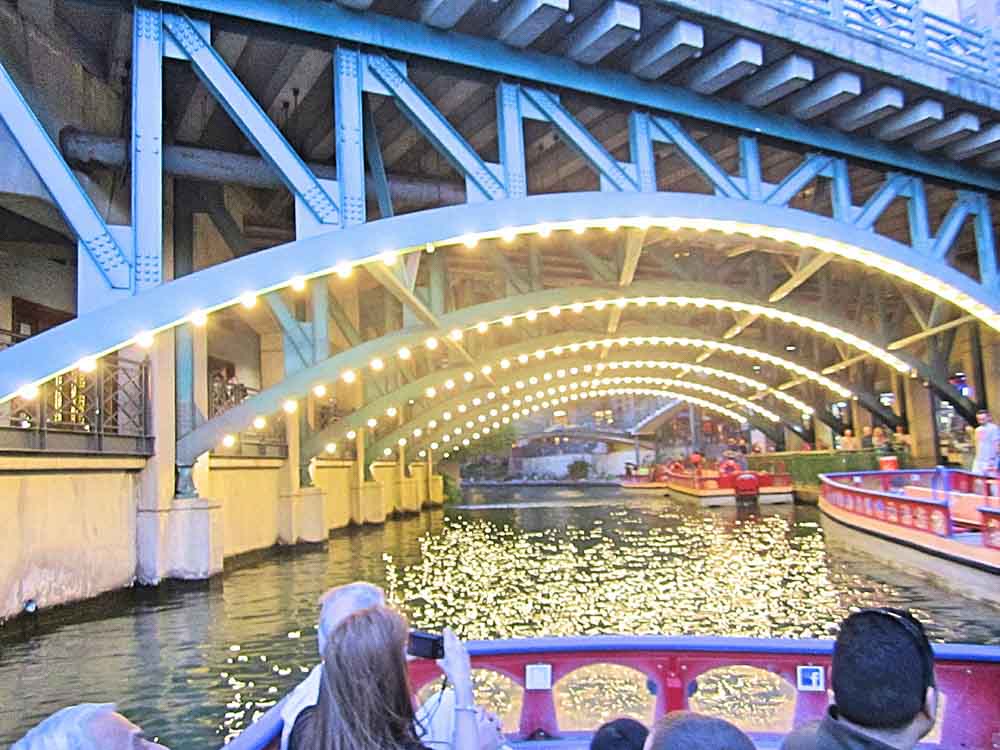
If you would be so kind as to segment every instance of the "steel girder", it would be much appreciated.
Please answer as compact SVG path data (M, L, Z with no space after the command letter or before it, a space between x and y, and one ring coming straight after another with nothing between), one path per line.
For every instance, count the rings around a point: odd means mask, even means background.
M626 73L582 66L569 59L511 48L502 42L429 28L423 24L373 13L360 14L331 4L318 4L309 0L175 0L175 5L293 29L335 39L473 68L542 86L574 90L647 109L677 114L720 125L757 133L864 160L990 190L1000 190L1000 177L984 170L972 169L930 157L914 151L755 109L735 102L718 100L657 81L646 82Z

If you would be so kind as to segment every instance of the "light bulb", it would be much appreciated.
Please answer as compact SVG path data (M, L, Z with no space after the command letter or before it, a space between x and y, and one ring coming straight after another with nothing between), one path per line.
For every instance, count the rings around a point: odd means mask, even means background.
M356 373L352 370L345 370L341 376L344 382L350 384L355 382L356 378Z
M134 338L137 345L144 349L148 349L152 347L154 342L154 334L150 332L141 332Z
M231 448L236 444L236 439L233 435L229 434L224 436L223 441L223 446L227 448Z
M343 261L345 262L338 263L335 269L338 276L343 279L349 278L351 276L353 269L350 263Z
M197 327L201 327L205 325L207 321L207 314L201 310L193 311L189 317L190 322Z
M402 360L409 360L411 357L411 350L404 346L399 349L397 353L398 357Z
M93 357L86 357L77 362L77 369L82 372L87 373L94 372L97 368L97 360Z
M286 413L291 414L295 413L297 411L298 405L297 401L289 399L283 403L283 409Z
M336 444L331 442L325 446L325 450L328 454L332 454L336 453L337 448Z
M438 348L438 340L434 337L430 337L425 340L424 344L427 349L433 351Z
M248 291L243 293L240 297L240 302L244 308L248 309L252 309L256 305L257 299L256 294Z
M261 430L265 428L267 423L265 418L261 416L257 416L253 421L253 427L257 430Z
M300 276L295 276L290 281L290 285L293 290L297 292L300 292L304 290L306 285L306 279Z
M327 394L327 387L323 384L318 384L312 389L314 395L318 398L324 398Z
M371 360L370 364L370 368L374 371L378 372L384 369L384 361L380 358L376 357Z

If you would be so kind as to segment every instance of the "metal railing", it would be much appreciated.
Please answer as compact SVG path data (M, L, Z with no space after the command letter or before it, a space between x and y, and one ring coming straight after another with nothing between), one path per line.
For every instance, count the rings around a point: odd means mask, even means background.
M113 355L98 360L93 371L73 370L49 380L40 387L37 397L30 399L16 398L0 407L0 451L23 452L111 453L149 456L153 451L153 439L149 432L149 393L150 387L148 361L134 361Z
M19 334L13 331L4 329L0 329L0 350L5 349L15 344L28 338L26 335Z
M924 9L920 0L761 0L767 4L779 6L784 10L813 19L822 18L847 31L918 55L927 60L945 65L995 84L1000 84L1000 42L989 28L975 28Z

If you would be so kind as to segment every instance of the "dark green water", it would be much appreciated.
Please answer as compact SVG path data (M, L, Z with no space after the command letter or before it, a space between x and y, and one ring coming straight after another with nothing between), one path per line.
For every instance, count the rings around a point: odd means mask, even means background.
M5 746L56 708L82 701L110 701L175 750L215 747L280 698L317 662L315 624L317 597L330 586L359 579L382 583L421 627L436 628L448 623L467 638L594 633L639 633L825 637L851 607L888 604L917 610L935 640L1000 644L1000 612L956 596L825 540L815 508L782 506L755 514L671 504L662 498L625 495L610 489L584 491L558 488L468 497L469 507L434 512L340 534L327 547L301 553L270 555L209 584L129 591L0 628L0 746Z

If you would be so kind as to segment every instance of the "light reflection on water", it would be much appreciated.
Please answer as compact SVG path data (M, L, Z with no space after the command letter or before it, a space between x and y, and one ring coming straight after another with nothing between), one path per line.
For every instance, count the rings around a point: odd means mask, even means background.
M654 497L626 496L609 489L587 491L549 489L470 496L483 508L430 513L337 535L324 550L272 556L228 573L223 582L132 591L31 622L19 621L0 629L0 746L4 746L57 707L80 701L116 701L127 714L176 750L213 747L276 701L317 661L314 621L317 598L327 587L359 578L384 583L409 610L415 625L435 629L448 622L467 637L616 632L823 636L852 607L881 603L914 608L926 621L936 640L1000 643L1000 621L995 610L942 592L917 579L885 568L864 555L826 546L815 508L770 508L758 516L731 510L706 511Z

